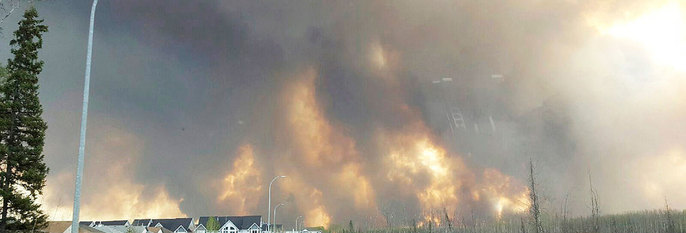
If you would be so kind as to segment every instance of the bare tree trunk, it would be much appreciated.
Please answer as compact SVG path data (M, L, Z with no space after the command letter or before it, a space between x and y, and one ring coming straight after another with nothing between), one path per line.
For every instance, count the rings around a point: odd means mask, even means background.
M591 198L591 203L592 213L591 217L592 223L592 231L590 232L597 233L598 233L600 228L599 221L599 208L597 192L594 190L590 171L588 172Z
M565 197L562 210L563 217L562 222L561 229L562 233L568 233L569 231L568 226L569 228L568 220L567 215L568 217L568 201L569 195L568 193Z
M447 210L444 206L444 213L446 221L448 225L448 230L451 231L452 231L452 222L447 212Z
M531 191L530 193L531 207L530 212L532 216L534 225L534 233L544 233L541 223L540 218L540 213L538 197L535 187L534 169L532 160L530 158L530 187Z
M526 229L524 221L524 218L522 217L520 217L521 229L521 233L526 233Z
M668 233L677 233L676 226L674 220L671 215L671 211L668 204L666 197L665 199L665 205L666 211L665 209L666 225L665 232Z

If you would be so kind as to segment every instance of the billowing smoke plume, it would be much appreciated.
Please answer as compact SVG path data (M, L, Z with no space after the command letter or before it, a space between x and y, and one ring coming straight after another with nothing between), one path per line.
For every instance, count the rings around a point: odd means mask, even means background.
M530 158L537 164L542 196L551 212L568 196L574 214L585 214L589 172L593 175L603 213L662 207L665 195L675 209L686 206L684 127L684 64L671 61L684 56L660 46L672 43L676 52L685 49L670 40L651 45L652 38L633 33L633 28L665 18L649 17L641 21L642 15L663 10L683 24L684 5L676 1L442 1L281 2L167 1L106 1L98 7L90 123L83 197L83 219L255 214L266 216L268 182L276 175L289 176L273 185L273 203L289 202L279 209L278 221L290 226L301 214L308 225L326 225L351 221L372 226L445 221L443 216L475 215L491 217L527 211L526 167ZM41 56L47 61L40 89L49 127L46 155L51 171L44 201L46 211L56 219L68 219L70 214L81 85L85 21L90 4L86 1L65 2L39 2L39 10L52 28Z

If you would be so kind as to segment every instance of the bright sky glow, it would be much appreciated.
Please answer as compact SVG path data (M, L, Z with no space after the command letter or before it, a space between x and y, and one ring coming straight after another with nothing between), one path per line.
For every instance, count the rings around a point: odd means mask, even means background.
M639 43L647 49L651 54L653 59L657 64L671 67L680 72L686 72L686 18L684 18L682 7L678 1L673 1L653 11L647 13L629 21L617 23L601 31L605 34L618 38L631 40Z

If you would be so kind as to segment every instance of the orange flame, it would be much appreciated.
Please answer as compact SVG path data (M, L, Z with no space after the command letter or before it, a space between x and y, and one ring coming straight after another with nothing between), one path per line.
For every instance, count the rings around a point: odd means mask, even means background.
M238 150L238 156L233 163L233 170L223 180L223 193L218 197L217 202L226 202L230 203L236 214L249 214L249 210L256 210L259 199L256 196L251 194L262 192L262 180L261 173L259 166L255 166L254 152L252 146L248 145L243 145Z

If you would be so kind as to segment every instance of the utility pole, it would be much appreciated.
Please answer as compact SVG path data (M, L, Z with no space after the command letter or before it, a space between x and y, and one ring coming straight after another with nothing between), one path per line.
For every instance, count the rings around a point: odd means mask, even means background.
M80 131L80 135L77 165L74 199L73 216L71 228L71 233L78 233L79 227L80 199L83 168L86 138L87 115L89 94L90 76L91 69L92 47L93 42L94 20L96 8L98 0L94 0L91 7L89 30L87 52L85 76L83 98L82 115Z

